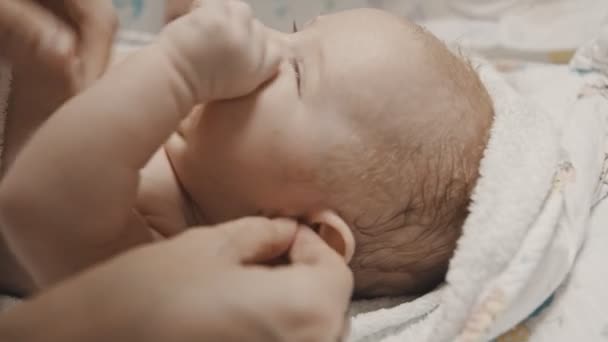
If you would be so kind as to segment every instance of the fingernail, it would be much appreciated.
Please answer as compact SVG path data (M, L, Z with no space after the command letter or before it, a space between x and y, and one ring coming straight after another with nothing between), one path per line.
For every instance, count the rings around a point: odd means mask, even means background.
M74 39L72 35L62 30L58 30L52 33L49 33L44 37L39 46L40 52L45 58L57 58L62 63L64 63L66 58L67 58L74 54Z
M74 41L73 37L69 34L65 33L58 33L52 43L54 47L52 47L58 55L63 56L68 56L72 54L74 47Z

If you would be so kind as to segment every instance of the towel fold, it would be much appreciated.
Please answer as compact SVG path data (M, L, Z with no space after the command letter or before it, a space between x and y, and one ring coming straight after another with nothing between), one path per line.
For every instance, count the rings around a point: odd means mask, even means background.
M608 17L606 17L602 26L599 34L584 45L577 51L570 63L570 67L577 71L588 72L596 71L608 76Z
M527 318L545 302L565 279L584 240L588 221L592 208L601 198L602 175L606 151L606 116L608 112L608 101L599 91L579 98L568 110L552 113L546 112L514 91L490 65L485 63L477 70L494 103L495 116L488 145L480 167L480 178L474 191L470 213L465 223L443 287L414 301L378 311L359 314L353 318L352 341L485 341L498 337Z

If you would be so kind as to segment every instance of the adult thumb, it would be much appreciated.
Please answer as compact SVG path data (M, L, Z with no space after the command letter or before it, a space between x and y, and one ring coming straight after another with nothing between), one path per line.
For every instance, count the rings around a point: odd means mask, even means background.
M216 228L216 232L220 234L224 240L224 251L228 254L227 256L243 264L252 264L268 262L286 253L290 248L296 234L298 224L294 221L286 219L278 219L270 220L265 218L251 217L229 222L221 225Z

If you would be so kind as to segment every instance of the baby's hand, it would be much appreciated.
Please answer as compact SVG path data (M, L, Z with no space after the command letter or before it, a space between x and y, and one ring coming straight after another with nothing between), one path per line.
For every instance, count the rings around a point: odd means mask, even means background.
M206 102L243 96L253 91L270 78L274 76L281 58L281 41L278 34L274 33L254 18L250 7L245 2L234 0L202 0L193 12L171 23L162 33L160 43L180 77L185 81L198 102Z

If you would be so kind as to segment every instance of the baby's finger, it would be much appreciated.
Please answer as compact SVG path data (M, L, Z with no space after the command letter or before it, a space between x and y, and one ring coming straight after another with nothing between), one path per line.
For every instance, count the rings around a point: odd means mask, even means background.
M191 11L191 10L200 6L200 3L197 3L197 1L189 0L175 0L171 1L168 1L166 7L167 5L165 16L166 23L170 22Z
M285 45L281 37L278 35L273 30L266 27L258 21L255 20L253 25L257 35L264 41L258 46L262 49L259 52L260 56L258 60L259 62L257 69L262 81L266 81L272 78L278 72L280 63L284 54L284 49Z
M70 58L74 55L75 45L75 35L63 22L41 7L30 1L13 1L0 1L0 47L0 57L6 58L10 62L31 62L40 63L48 67L65 69L69 66Z

